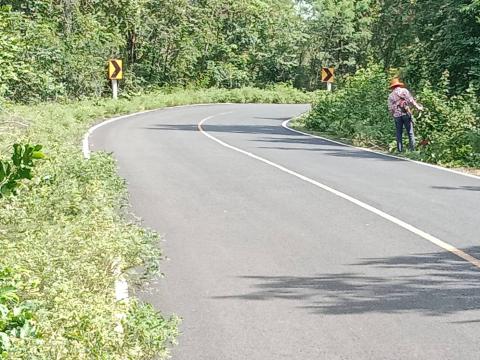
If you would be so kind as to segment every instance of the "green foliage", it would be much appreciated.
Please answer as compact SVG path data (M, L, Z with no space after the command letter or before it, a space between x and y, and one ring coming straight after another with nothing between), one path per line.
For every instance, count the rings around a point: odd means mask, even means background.
M295 84L298 88L315 89L324 86L318 81L321 66L334 66L340 84L344 77L367 65L372 60L389 68L398 68L413 88L422 88L426 80L437 86L445 69L453 75L448 91L452 94L461 94L472 85L480 91L480 61L476 53L480 46L480 4L471 0L430 0L421 1L403 0L197 0L142 0L103 2L95 0L37 0L28 2L0 0L0 97L22 102L103 96L110 91L106 76L106 61L113 57L124 58L126 76L120 87L132 93L164 86L188 86L237 88L247 86L264 87L278 82Z
M0 96L17 100L50 98L54 96L62 94L62 86L49 69L49 64L58 57L57 42L54 32L54 25L46 21L37 20L18 12L11 12L8 7L0 7Z
M367 69L358 71L354 76L347 79L345 86L332 93L322 92L316 99L312 111L303 121L307 128L337 137L352 139L355 144L379 147L386 150L395 149L394 124L387 110L388 85L387 76L379 66L374 66ZM420 160L452 166L480 167L480 161L480 108L473 91L461 96L450 97L446 94L449 85L448 78L444 77L444 87L435 89L427 85L417 96L426 109L415 121L415 129L418 142L418 151L408 155Z
M16 341L29 338L34 338L39 336L37 329L35 312L36 308L34 303L20 299L19 291L27 286L22 280L21 274L16 272L9 268L2 268L0 265L0 357L2 357L10 351Z
M77 0L53 2L46 0L37 0L31 3L0 1L0 97L23 102L70 97L99 97L109 90L106 74L106 61L114 56L124 58L126 78L122 85L126 90L136 92L153 87L166 86L209 86L235 88L250 85L263 86L274 83L291 81L295 78L301 51L300 46L306 37L300 17L290 0L208 1L191 1L183 0L165 1L139 0L109 3Z
M174 317L168 320L162 319L151 305L141 305L134 303L131 307L124 324L124 334L127 343L138 345L132 346L127 356L132 359L137 359L141 358L150 359L157 357L163 358L168 356L169 352L166 346L172 339L178 335L178 319Z
M400 0L383 0L377 1L377 10L378 14L374 23L374 33L372 48L378 61L383 62L386 68L392 67L401 68L405 78L416 87L421 88L426 81L440 86L442 75L446 69L452 74L451 82L448 91L453 94L460 94L469 88L472 83L478 91L480 87L480 60L477 54L480 47L480 6L478 1L466 0L426 0L422 1Z
M1 6L4 1L0 1L0 95L13 100L23 102L62 98L66 96L100 96L107 87L105 75L106 60L117 53L122 41L118 33L107 27L98 14L84 13L79 3L71 1L72 6L64 8L49 1L35 1L35 5L13 4Z
M32 180L32 170L34 166L34 160L42 159L46 156L41 152L42 146L38 145L33 146L28 144L23 145L19 144L13 144L13 153L10 161L0 159L0 197L10 194L16 194L19 186L22 180Z
M353 139L356 144L363 145L386 146L390 138L383 136L391 130L391 123L386 106L388 84L387 77L377 65L367 69L361 69L353 76L346 80L345 86L334 92L322 92L315 101L312 111L305 120L305 124L309 128L333 135Z
M9 352L17 358L31 359L70 358L78 359L97 358L117 359L134 350L140 354L144 351L160 351L158 342L152 345L142 343L141 339L131 344L119 333L115 332L119 313L139 310L115 301L113 286L116 278L112 271L113 259L122 257L122 270L132 267L141 267L154 270L158 265L159 252L155 247L159 237L122 219L122 209L126 204L124 182L117 177L114 160L103 154L96 154L88 162L83 160L74 144L57 143L52 150L50 161L39 164L37 169L42 179L37 185L13 198L4 198L0 215L0 246L7 256L1 259L2 265L28 268L32 276L39 280L38 291L26 291L26 296L37 304L37 327L41 337L41 343L32 338L26 338L12 344ZM165 319L158 314L150 313L151 321L164 322L169 329L174 320ZM174 333L165 331L161 352ZM143 327L144 331L156 334L157 329ZM65 158L64 153L73 154Z
M451 166L461 166L480 167L480 111L475 95L467 94L461 96L449 97L440 91L436 91L427 86L419 95L420 100L426 109L417 122L416 130L421 144L419 158L425 161L444 164Z
M300 46L305 37L300 17L296 14L291 1L264 1L254 0L242 2L231 0L227 1L209 1L199 6L199 11L206 24L206 36L202 41L205 45L203 53L197 68L200 71L206 71L202 77L208 79L206 85L215 86L222 86L230 88L251 85L263 85L280 81L284 82L293 79L298 65Z
M304 45L302 63L303 81L302 85L308 88L314 88L318 87L320 68L326 66L334 66L337 70L339 77L355 71L360 66L365 64L368 57L369 43L372 36L371 27L374 18L372 13L374 1L370 0L310 0L299 2L304 4L304 16L308 37ZM304 79L307 74L308 79ZM308 80L308 84L303 83Z

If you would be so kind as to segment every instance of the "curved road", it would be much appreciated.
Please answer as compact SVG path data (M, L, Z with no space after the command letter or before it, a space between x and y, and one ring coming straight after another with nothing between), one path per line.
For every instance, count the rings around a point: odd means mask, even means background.
M480 180L302 135L282 128L282 122L307 110L306 105L212 105L167 109L131 117L99 128L91 138L92 149L112 152L118 161L120 174L127 179L135 213L143 218L145 224L164 235L162 246L170 260L162 265L166 278L155 283L153 290L141 296L166 313L178 313L183 319L178 346L173 351L173 360L368 359L480 359L480 269L473 264L480 256ZM472 258L470 263L432 242L430 237L442 241ZM203 120L203 133L197 125Z

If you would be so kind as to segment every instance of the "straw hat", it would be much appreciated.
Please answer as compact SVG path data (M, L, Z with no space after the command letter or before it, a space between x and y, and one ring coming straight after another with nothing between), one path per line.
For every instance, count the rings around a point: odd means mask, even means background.
M390 89L392 89L396 87L403 87L406 85L400 81L398 77L396 77L392 79L390 85Z

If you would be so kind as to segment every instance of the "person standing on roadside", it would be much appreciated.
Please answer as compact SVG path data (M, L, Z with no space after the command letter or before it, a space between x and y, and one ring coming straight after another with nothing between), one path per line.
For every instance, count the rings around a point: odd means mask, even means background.
M402 82L401 83L398 77L392 79L390 86L391 92L388 98L388 108L395 121L396 131L397 152L403 152L403 145L402 141L403 137L403 128L405 128L407 132L409 141L409 151L415 151L415 140L413 126L413 122L411 110L412 105L420 111L423 111L423 105L418 104Z

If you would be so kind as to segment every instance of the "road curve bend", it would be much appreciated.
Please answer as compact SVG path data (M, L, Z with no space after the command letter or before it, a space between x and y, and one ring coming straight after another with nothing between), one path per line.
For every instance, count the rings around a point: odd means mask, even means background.
M163 235L162 247L170 260L162 265L165 276L140 295L166 313L178 313L183 319L178 346L173 351L173 360L282 359L366 359L480 359L480 305L479 268L480 180L289 131L282 126L283 122L308 110L308 105L267 105L239 104L173 108L132 116L97 128L90 138L90 149L112 152L118 163L120 173L127 181L134 212L149 226Z

